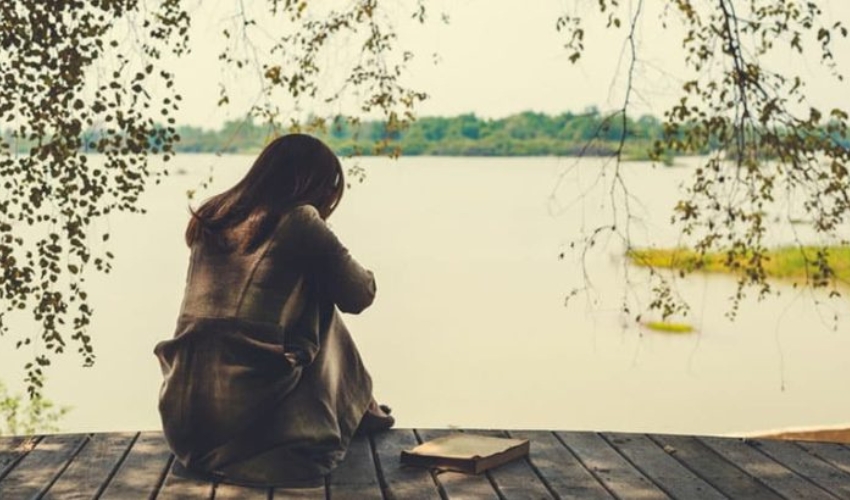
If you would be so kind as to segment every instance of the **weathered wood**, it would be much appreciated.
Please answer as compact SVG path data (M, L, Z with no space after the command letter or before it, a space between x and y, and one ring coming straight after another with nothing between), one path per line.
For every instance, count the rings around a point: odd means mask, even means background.
M125 456L136 437L134 433L117 433L113 434L93 434L80 451L43 497L46 500L59 499L66 500L96 498Z
M368 437L362 436L357 436L351 442L344 459L337 469L332 472L329 483L330 497L334 500L342 500L349 499L356 500L383 499L375 467L372 451Z
M614 498L602 485L581 463L554 435L551 431L511 431L507 432L511 437L529 439L531 445L530 460L532 466L548 485L550 489L563 499L598 500Z
M717 500L727 498L711 485L693 473L672 457L659 446L644 435L607 433L602 435L613 447L646 476L650 478L671 497L684 499L695 498Z
M451 471L438 471L435 476L436 480L446 495L450 499L497 499L498 496L486 474L475 475L462 473ZM423 429L418 431L420 438L424 441L431 440L448 434L455 431L436 429Z
M660 435L652 435L652 439L661 446L672 456L704 480L729 497L737 499L770 500L781 500L780 496L738 467L716 453L695 438L686 436Z
M402 466L400 462L400 455L402 450L412 448L419 444L413 431L409 429L397 429L386 432L378 433L371 437L379 468L379 477L385 498L390 499L410 500L427 499L440 499L440 494L438 488L431 473L428 469Z
M846 473L850 473L850 448L841 445L836 443L820 443L799 442L795 443L809 453L820 458Z
M15 464L33 448L41 438L36 437L12 436L10 437L4 437L0 438L0 481L15 465Z
M270 488L259 488L220 483L215 486L214 495L214 500L268 500L271 496Z
M327 500L327 493L325 485L320 487L308 488L278 488L274 489L272 498L275 500Z
M161 433L73 435L58 435L32 439L0 437L0 498L20 499L41 498L67 498L250 499L344 500L349 499L447 499L586 498L593 499L628 498L720 498L770 500L785 498L850 498L850 447L835 444L802 442L746 441L724 438L608 433L604 434L542 431L468 431L488 435L500 435L531 440L530 458L514 461L478 475L400 467L400 450L452 432L448 430L395 430L352 441L348 456L322 487L303 489L265 489L218 484L178 469Z
M705 437L699 439L713 450L738 466L786 498L804 498L808 500L825 499L834 498L824 490L758 451L743 440L737 439Z
M185 470L177 461L173 461L161 488L156 496L157 500L199 500L212 498L214 489L214 483L194 476L193 474Z
M504 498L523 500L552 499L553 496L531 466L529 461L523 458L503 464L488 471L491 479L499 495ZM484 430L470 430L467 432L493 437L508 437L506 431Z
M11 470L0 482L0 498L21 499L36 498L40 496L52 485L55 478L66 467L68 462L77 452L82 444L89 438L85 435L62 435L46 436L24 457Z
M665 499L669 496L635 468L626 460L600 436L594 433L562 432L555 433L561 440L596 477L611 491L618 497L627 498Z
M785 466L831 493L841 498L850 498L850 475L809 453L804 451L792 442L769 440L750 441L751 445Z
M102 500L121 500L129 498L150 498L159 487L170 465L171 453L161 432L141 432L110 482L107 485L100 498Z

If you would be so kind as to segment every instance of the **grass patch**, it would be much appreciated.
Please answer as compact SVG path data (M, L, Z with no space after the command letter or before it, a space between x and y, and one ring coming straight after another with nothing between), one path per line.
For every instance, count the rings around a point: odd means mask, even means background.
M826 260L835 275L825 281L815 263L820 247L783 247L772 249L766 252L763 266L767 277L788 280L798 283L811 284L840 283L846 285L850 284L850 246L826 246ZM676 248L674 249L638 249L627 252L627 256L636 266L684 270L688 272L700 272L738 274L746 267L748 256L742 256L729 263L725 252L710 252L703 256L690 249Z
M660 321L649 321L647 322L642 322L641 325L651 330L663 333L676 334L686 334L695 332L694 328L691 324Z

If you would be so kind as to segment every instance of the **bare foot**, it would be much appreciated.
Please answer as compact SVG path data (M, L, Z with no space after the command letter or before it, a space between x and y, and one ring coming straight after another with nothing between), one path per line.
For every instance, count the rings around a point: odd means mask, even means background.
M390 408L385 405L379 405L373 398L364 414L355 434L363 435L386 430L392 427L396 420L389 414Z

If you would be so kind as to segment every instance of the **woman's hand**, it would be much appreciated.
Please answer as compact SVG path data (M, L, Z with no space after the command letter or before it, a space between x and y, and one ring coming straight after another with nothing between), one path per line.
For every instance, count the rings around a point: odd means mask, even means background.
M284 356L289 363L294 367L299 366L299 361L298 357L296 353L290 352L286 352L285 351Z

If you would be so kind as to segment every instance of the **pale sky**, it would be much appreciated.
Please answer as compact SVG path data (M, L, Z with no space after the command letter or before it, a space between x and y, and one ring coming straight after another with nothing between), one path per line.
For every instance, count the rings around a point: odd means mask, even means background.
M511 0L431 0L430 5L431 20L426 27L420 26L409 19L414 3L407 1L390 3L386 14L398 26L399 45L412 50L416 55L408 76L415 87L429 94L430 98L417 109L420 116L442 115L449 116L470 112L485 117L501 117L526 110L556 114L566 111L580 111L593 104L604 110L620 108L624 94L623 80L628 60L625 50L626 29L605 29L594 2L569 0L536 0L530 3ZM231 79L233 105L225 111L216 107L222 73L217 59L221 30L229 13L223 6L209 7L207 2L202 12L199 4L193 19L193 53L177 64L177 83L184 96L183 109L177 117L179 123L215 128L229 117L241 116L248 103L257 95L250 82L256 80L256 73ZM645 0L643 14L638 29L640 52L633 97L634 112L660 115L678 97L683 75L681 32L674 27L661 28L661 9L669 0ZM805 60L788 52L770 61L780 70L784 67L801 69L808 78L813 104L827 108L845 105L850 85L836 82L820 69L816 54ZM586 52L577 65L570 64L564 46L565 36L555 30L555 20L564 12L585 14ZM829 19L850 25L850 1L820 0ZM836 47L837 61L850 69L850 43L843 39ZM438 20L440 12L448 14L450 21L447 25ZM638 0L624 0L625 8L635 8Z

